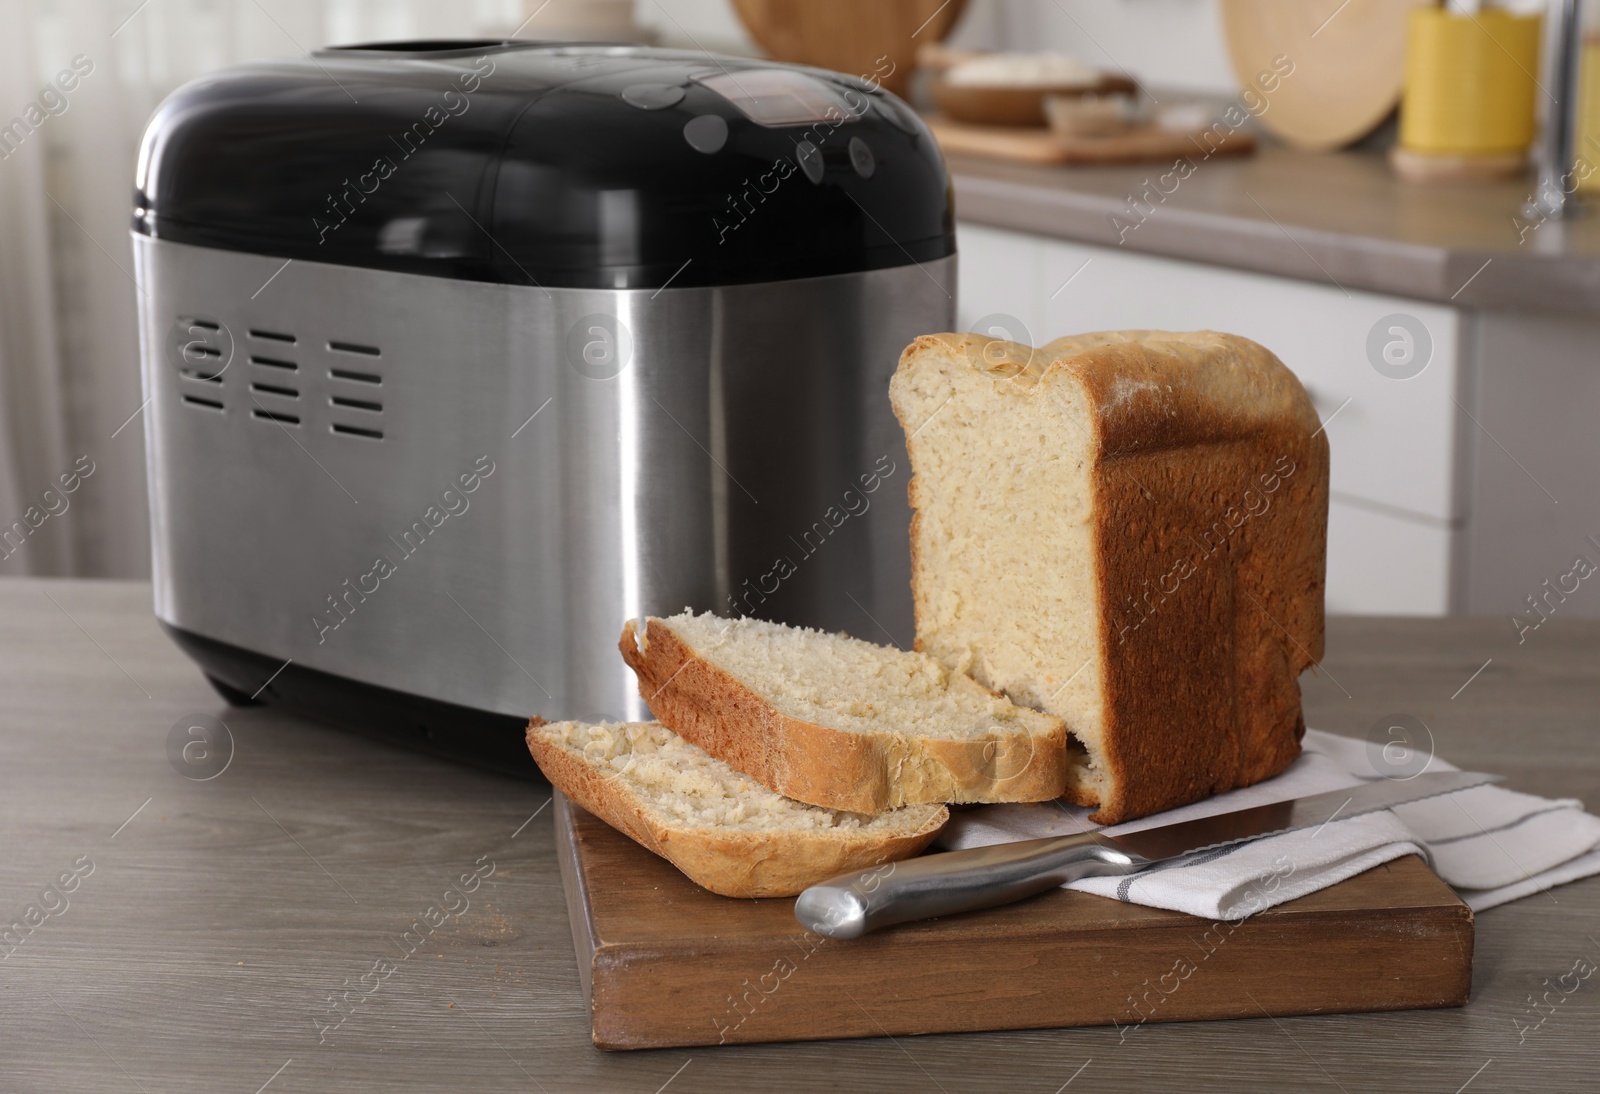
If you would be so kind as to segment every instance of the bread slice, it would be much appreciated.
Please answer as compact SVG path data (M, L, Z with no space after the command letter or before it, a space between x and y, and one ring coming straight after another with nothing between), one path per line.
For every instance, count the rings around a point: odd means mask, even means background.
M642 633L634 620L626 624L619 643L623 657L636 673L641 696L664 725L782 795L822 807L870 814L918 803L1034 801L1058 797L1065 785L1065 728L1058 718L1019 707L929 657L848 637L746 618L731 620L687 612L667 619L648 618Z
M1322 656L1329 448L1310 400L1293 374L1266 349L1243 338L1217 333L1121 332L1061 338L1039 349L973 335L922 336L906 349L890 385L892 403L909 440L916 647L1018 702L1064 718L1073 758L1066 797L1099 808L1093 819L1114 824L1277 775L1296 757L1304 727L1297 676Z
M916 805L873 816L821 809L779 796L656 723L588 724L575 722L543 723L535 718L526 730L529 750L552 784L576 803L672 863L703 888L730 897L787 897L837 874L915 855L936 836L950 816L944 805Z

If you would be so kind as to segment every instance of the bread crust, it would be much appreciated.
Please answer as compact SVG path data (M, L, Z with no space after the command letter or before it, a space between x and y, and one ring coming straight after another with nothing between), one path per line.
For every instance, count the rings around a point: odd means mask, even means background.
M1061 794L1066 784L1065 724L1059 721L1043 735L1021 729L998 740L950 740L900 733L872 735L846 732L785 715L741 681L700 656L660 619L647 619L642 643L635 620L625 624L618 644L624 661L635 671L641 697L664 726L780 794L811 805L860 813L878 813L905 805L951 802L1016 802L1048 800Z
M923 354L953 355L1040 394L1063 384L1086 395L1094 431L1093 509L1104 714L1102 741L1094 756L1106 791L1075 782L1064 796L1075 804L1099 806L1093 820L1116 824L1281 774L1298 754L1305 728L1297 676L1322 657L1329 445L1300 381L1270 352L1248 339L1207 331L1189 335L1123 331L1057 340L1039 349L1006 343L997 353L979 336L947 334L920 337L902 355L899 370L913 368ZM917 508L918 453L912 444L912 585L919 635L931 614L921 554L922 521ZM1238 514L1247 492L1279 511L1252 519ZM1175 572L1185 573L1180 585L1167 586Z
M907 834L889 835L842 830L750 832L711 827L676 828L658 822L624 780L605 776L538 731L545 723L535 718L525 731L529 750L551 784L575 803L670 862L701 887L723 896L743 898L794 896L807 887L845 872L910 857L925 848L948 822L949 810L941 808L920 828Z

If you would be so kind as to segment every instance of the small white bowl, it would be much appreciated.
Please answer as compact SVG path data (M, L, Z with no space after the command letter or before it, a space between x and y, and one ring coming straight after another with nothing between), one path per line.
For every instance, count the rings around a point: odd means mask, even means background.
M1047 96L1044 102L1045 113L1051 127L1058 134L1065 137L1101 137L1115 135L1130 127L1134 120L1134 101L1132 95L1113 93L1071 96L1057 95Z

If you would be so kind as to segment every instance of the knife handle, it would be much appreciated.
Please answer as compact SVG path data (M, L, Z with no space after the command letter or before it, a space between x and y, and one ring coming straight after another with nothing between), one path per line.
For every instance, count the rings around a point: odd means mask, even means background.
M1112 839L1093 832L1022 841L924 856L844 874L806 889L796 901L795 916L803 926L823 936L851 939L887 925L1006 904L1084 877L1134 873L1150 865L1151 861L1120 846Z

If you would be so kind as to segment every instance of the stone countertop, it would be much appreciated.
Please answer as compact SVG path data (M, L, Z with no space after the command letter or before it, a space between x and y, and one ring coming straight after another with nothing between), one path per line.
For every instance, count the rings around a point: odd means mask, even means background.
M1267 144L1254 157L1205 159L1198 147L1188 162L1094 167L1036 166L958 155L948 156L959 221L1336 285L1349 292L1365 290L1479 309L1517 309L1600 315L1600 216L1537 223L1519 215L1532 179L1422 186L1397 180L1379 152L1307 153Z

